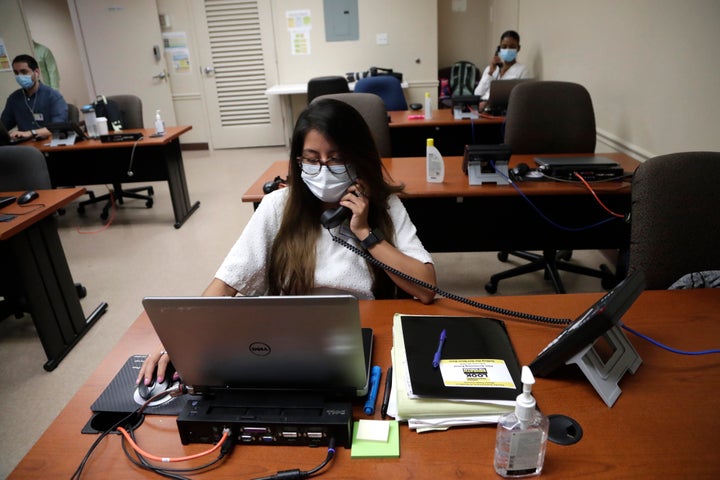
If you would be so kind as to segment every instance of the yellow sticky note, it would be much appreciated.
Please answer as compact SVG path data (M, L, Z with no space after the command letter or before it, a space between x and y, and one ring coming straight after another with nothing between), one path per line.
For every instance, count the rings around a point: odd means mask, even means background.
M366 457L399 457L399 425L397 421L368 421L363 420L354 423L351 457L355 458ZM361 429L360 422L379 422L387 424L387 433L385 441L379 440L370 440L357 437L361 435L365 437L378 438L382 435L383 428L370 425Z

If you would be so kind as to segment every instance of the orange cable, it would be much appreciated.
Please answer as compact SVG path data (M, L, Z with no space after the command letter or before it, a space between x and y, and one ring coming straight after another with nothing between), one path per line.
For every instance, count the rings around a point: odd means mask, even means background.
M579 174L575 171L574 174L587 188L602 208L607 212L613 216L620 218L625 218L625 216L621 214L614 212L607 207L600 199L589 183Z
M204 452L183 457L160 457L147 453L137 445L127 431L122 427L118 427L118 430L130 444L137 453L152 460L165 463L186 461L198 458L212 453L220 448L229 435L229 429L223 429L223 434L219 441L210 449Z

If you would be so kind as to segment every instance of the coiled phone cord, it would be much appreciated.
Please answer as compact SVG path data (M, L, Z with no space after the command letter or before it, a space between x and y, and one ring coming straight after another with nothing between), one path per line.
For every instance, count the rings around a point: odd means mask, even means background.
M402 278L411 281L420 286L430 290L443 297L484 310L499 314L517 318L555 325L566 325L572 323L572 320L567 318L555 318L515 311L478 302L443 290L438 287L406 274L380 261L365 251L360 249L341 238L336 236L328 229L333 241L341 245L360 256L364 258L374 265Z

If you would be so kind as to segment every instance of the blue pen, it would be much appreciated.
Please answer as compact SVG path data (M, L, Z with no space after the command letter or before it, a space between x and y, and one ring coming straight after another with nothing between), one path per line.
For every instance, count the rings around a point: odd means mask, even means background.
M364 413L367 415L374 415L376 401L379 388L380 379L382 370L381 371L381 367L376 365L372 367L371 371L370 380L370 390L367 397L364 407Z
M438 368L441 360L442 351L445 341L447 337L445 328L441 332L437 349L434 355L432 364L434 368Z

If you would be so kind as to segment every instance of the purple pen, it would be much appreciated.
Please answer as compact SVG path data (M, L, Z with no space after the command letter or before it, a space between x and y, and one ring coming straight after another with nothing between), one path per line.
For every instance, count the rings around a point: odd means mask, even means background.
M434 355L432 364L434 368L438 368L441 359L443 346L447 337L445 328L443 329L440 334L439 342L436 351Z

